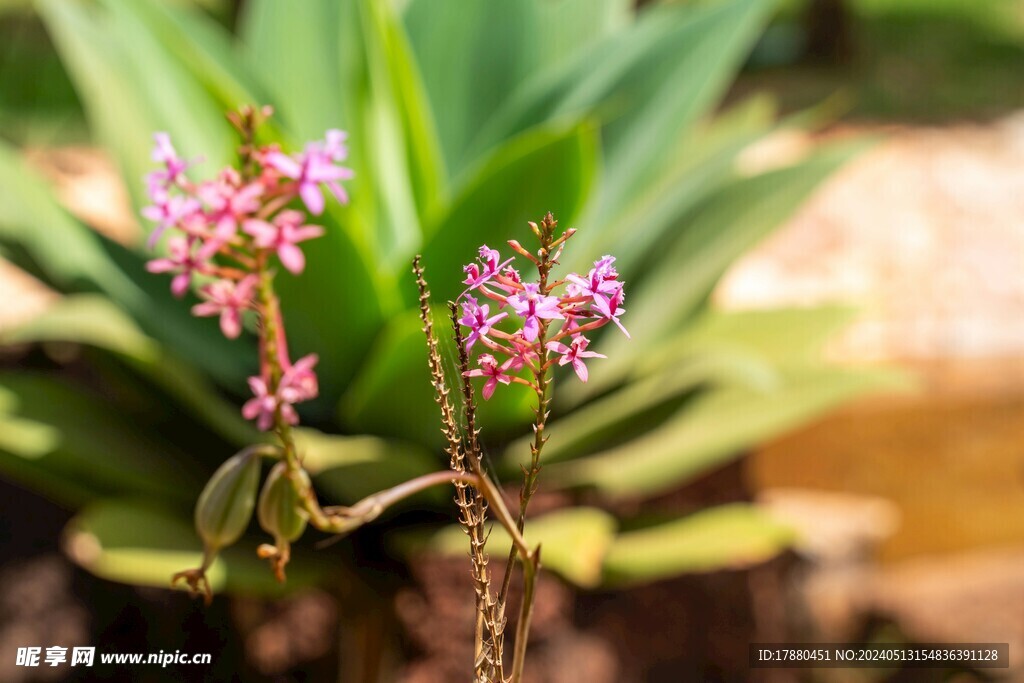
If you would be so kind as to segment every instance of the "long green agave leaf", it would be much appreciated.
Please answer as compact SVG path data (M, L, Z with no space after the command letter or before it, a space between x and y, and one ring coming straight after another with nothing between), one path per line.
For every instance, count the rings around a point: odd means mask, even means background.
M73 1L38 0L40 13L85 106L91 127L106 147L113 152L125 178L137 209L146 202L141 178L151 169L150 151L153 131L168 131L185 158L204 157L212 169L227 163L234 145L219 105L158 42L151 40L144 24L120 3L111 3L108 11Z
M595 368L596 372L613 374L621 370L630 353L641 354L654 351L668 335L682 326L703 306L715 285L733 261L757 243L796 210L820 181L862 149L865 145L861 142L827 147L806 161L791 167L736 181L716 192L680 221L680 231L671 241L667 240L655 261L631 274L627 303L632 340L628 342L614 336L607 338L609 362Z
M448 166L453 175L460 175L479 155L470 153L470 146L484 124L505 107L512 93L537 74L554 68L586 50L588 46L628 24L631 18L631 3L626 0L518 0L514 2L492 2L488 0L414 0L408 4L403 16L439 126L439 132Z
M603 564L609 548L613 547L617 522L611 514L600 509L587 507L572 507L531 518L526 530L526 539L533 545L540 544L543 566L579 586L594 587L601 581ZM427 549L451 555L465 555L465 534L459 526L448 526L427 539L405 543L407 552ZM496 524L489 537L490 547L505 548L511 543L507 532Z
M450 207L431 222L427 229L427 241L423 251L423 261L429 272L431 290L439 301L454 299L464 289L462 266L473 259L479 246L485 243L500 249L508 239L520 237L528 220L539 220L545 211L552 211L563 226L569 227L580 214L590 195L600 164L596 131L589 123L565 127L540 128L509 141L482 162L456 191ZM413 303L416 291L410 274L404 279L409 305Z
M150 495L157 499L181 502L189 490L199 487L193 473L177 464L185 459L181 452L145 431L127 417L110 401L75 387L68 382L37 374L22 372L9 372L0 375L0 385L17 399L16 406L7 414L27 424L48 425L53 430L48 439L49 450L39 449L34 453L0 450L0 468L6 475L46 490L51 486L48 480L54 480L55 487L90 495ZM77 496L72 502L83 502Z
M901 387L903 382L891 372L817 367L782 371L782 380L777 387L757 392L745 387L724 387L707 391L683 407L667 422L632 439L588 457L547 467L548 481L573 486L592 486L613 497L638 497L664 492L738 456L753 445L778 436L864 392Z
M202 547L193 529L180 515L137 499L108 500L87 507L68 523L64 533L63 546L68 556L82 567L100 578L125 583L166 588L173 573L198 563L202 555ZM276 596L318 581L325 575L327 567L313 555L296 550L301 555L289 569L287 585L278 583L263 561L258 559L252 549L238 546L221 552L208 573L212 589Z
M676 576L680 574L744 568L770 559L788 547L795 539L795 532L754 505L735 504L708 509L680 519L662 523L640 530L623 533L616 537L605 558L603 585L618 587L647 583Z

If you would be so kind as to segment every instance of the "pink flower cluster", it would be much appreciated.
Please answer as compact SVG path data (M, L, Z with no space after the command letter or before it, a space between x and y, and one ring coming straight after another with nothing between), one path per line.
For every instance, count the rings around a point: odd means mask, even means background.
M468 330L465 340L467 351L479 342L487 350L476 359L480 367L469 371L467 376L487 378L482 391L484 398L489 399L499 383L533 383L514 374L525 369L534 376L554 363L571 366L581 381L586 382L589 374L585 359L606 357L588 349L590 342L585 333L613 323L629 336L619 319L624 313L624 283L619 282L613 256L606 256L597 261L586 276L571 274L551 284L543 291L539 282L523 282L519 273L511 264L514 257L503 261L499 252L484 245L479 250L478 261L464 266L466 290L460 297L463 317L458 322ZM517 241L509 245L535 263L536 259L522 248ZM483 303L469 292L473 292L497 304L492 316L491 304ZM496 324L511 320L516 325L508 330L499 329ZM542 343L541 333L546 325L547 331Z
M320 215L325 207L323 186L343 204L348 198L340 182L352 178L353 172L340 164L348 155L343 131L329 130L323 141L309 143L301 154L287 155L274 144L251 149L245 173L228 166L213 179L194 183L185 174L193 163L180 158L166 133L156 133L152 159L162 166L145 177L151 204L141 211L144 217L157 224L147 243L152 249L166 231L173 233L167 242L167 255L146 264L150 273L172 273L171 291L180 298L196 283L202 302L191 308L195 316L219 316L221 329L226 338L240 337L244 311L251 310L260 316L273 315L279 375L273 382L271 364L261 352L261 374L248 380L254 396L241 410L247 419L255 419L260 430L271 429L276 414L292 425L298 421L293 404L317 397L317 380L313 368L318 358L312 354L292 363L287 352L283 323L278 313L264 312L257 296L261 274L272 277L268 264L274 255L283 267L295 275L304 271L306 261L300 243L323 235L323 227L306 224L307 213L291 206L298 199L312 215Z

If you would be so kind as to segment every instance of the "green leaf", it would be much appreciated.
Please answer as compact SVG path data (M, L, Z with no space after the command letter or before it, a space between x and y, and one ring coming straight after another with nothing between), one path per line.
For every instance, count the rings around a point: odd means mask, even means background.
M708 6L655 7L642 13L631 25L589 45L555 67L540 71L518 89L479 135L474 148L481 150L543 121L566 120L581 116L597 116L604 125L605 149L619 167L610 169L602 206L615 210L627 198L658 175L667 155L673 151L677 134L713 106L756 36L755 28L763 21L773 0L731 0Z
M796 166L740 180L718 191L696 208L677 237L669 244L663 245L657 261L647 269L644 278L638 271L631 282L624 321L633 336L631 341L612 337L603 351L611 358L624 358L629 353L642 354L657 347L666 336L691 317L704 302L731 263L760 240L794 211L820 181L849 159L862 145L835 145Z
M329 494L335 502L350 503L423 474L445 467L428 449L408 443L368 436L349 436L329 435L305 427L294 431L298 451L303 459L303 465L316 479L317 489ZM440 490L432 489L431 495Z
M426 353L426 341L417 311L406 311L393 319L386 325L373 345L373 350L364 361L362 371L350 385L339 407L341 421L349 430L379 434L390 434L400 438L436 445L440 445L439 416L438 409L431 399L432 393ZM445 325L442 319L438 324Z
M674 139L679 129L691 125L716 104L754 43L776 0L729 0L704 8L684 8L690 16L675 22L676 26L662 40L643 46L643 57L622 75L613 94L622 112L602 130L608 172L603 187L601 206L609 209L623 205L635 193L661 174L666 163L671 161L672 147L665 142ZM562 108L571 109L578 94L571 93ZM588 82L578 87L586 101ZM663 10L674 13L681 8L670 7ZM656 20L669 20L657 15Z
M364 0L360 3L366 54L368 111L364 112L363 127L373 141L371 158L366 160L374 172L379 195L387 197L382 213L392 224L382 246L381 253L386 255L388 263L403 269L421 239L419 225L447 195L447 172L443 159L431 109L413 57L400 23L388 4Z
M439 132L448 166L456 176L479 155L470 151L471 143L488 120L505 107L510 95L532 76L556 67L628 22L630 15L630 3L625 0L519 0L515 2L492 2L488 0L412 0L406 9L404 19L439 126Z
M361 373L349 388L339 407L340 420L350 431L392 436L440 448L444 442L440 429L440 416L427 363L426 340L417 311L408 311L391 319L374 345L374 351L365 361ZM513 385L495 393L490 401L479 401L479 425L486 425L488 439L519 431L532 417L528 407L535 398L531 390L520 385ZM435 310L434 330L438 340L440 354L456 411L460 413L459 372L456 353L447 316L438 313L446 308L438 306Z
M576 585L584 587L595 587L600 581L605 554L613 543L617 522L611 514L596 508L575 507L556 511L528 520L525 537L530 546L541 545L541 566L555 572ZM468 548L466 536L461 527L449 526L433 535L423 547L450 555L465 555ZM488 552L493 557L504 556L512 541L503 527L491 520L492 528L488 541Z
M296 358L309 353L319 353L320 399L308 405L320 416L328 416L363 361L384 318L383 306L387 298L373 270L346 230L325 215L318 221L326 227L325 235L303 245L307 261L301 278L283 271L274 282L280 296L292 354Z
M590 262L582 255L615 253L618 270L628 279L641 268L645 259L657 259L656 253L678 227L680 219L711 193L733 178L736 158L742 151L771 129L776 109L766 97L755 97L699 125L680 128L674 139L664 141L675 150L662 172L634 192L618 211L610 212L605 208L594 205L582 223L587 227L576 235L572 252L577 256L572 261L579 269L590 268Z
M281 2L277 0L254 0L245 4L239 30L246 57L264 89L272 96L275 107L286 127L297 140L317 139L328 129L348 126L350 122L343 99L355 92L345 69L351 69L351 57L345 58L350 47L347 41L339 40L349 28L351 3L340 3L329 0L310 0L299 3Z
M147 34L158 40L189 72L218 102L223 109L236 109L243 104L257 105L266 101L258 92L259 88L232 45L232 36L216 22L207 20L206 15L194 7L180 7L157 0L102 0L109 6L117 5L119 10L130 13L145 23Z
M785 370L777 387L755 392L746 387L725 387L709 390L685 405L665 423L626 442L601 451L589 457L553 465L545 470L549 481L563 485L595 487L611 497L646 496L669 490L737 456L755 444L777 437L852 398L870 391L898 388L901 384L892 372L827 368Z
M176 515L146 503L124 500L109 500L86 508L68 523L64 533L63 546L65 553L82 568L103 579L135 585L169 588L172 574L199 566L202 556L201 543L185 517ZM226 590L277 596L297 587L315 582L325 574L325 567L310 556L294 557L288 573L288 584L278 584L268 566L257 558L253 549L239 546L223 552L214 563L208 574L211 587L215 592Z
M855 319L857 309L839 304L814 307L740 311L707 311L683 330L666 340L660 351L641 360L635 368L636 374L656 373L658 369L684 358L716 352L741 352L754 353L773 365L785 367L799 366L819 360L825 343Z
M181 466L188 458L174 447L161 442L108 400L73 387L67 382L29 373L8 373L0 376L0 386L16 397L16 406L4 420L17 419L15 425L35 430L38 449L26 453L24 442L12 451L0 452L0 468L7 476L27 482L42 490L54 489L58 494L67 493L80 502L80 496L111 494L149 495L156 499L181 500L188 489L197 487L195 473ZM40 433L41 425L49 426L48 432ZM42 450L42 446L50 446L52 450Z
M788 547L795 538L793 530L777 521L754 505L734 504L714 508L638 531L623 533L616 537L605 558L604 567L604 584L614 587L657 581L688 573L706 572L745 568L770 559Z
M45 182L27 167L15 150L0 142L0 243L19 250L8 253L14 262L39 275L49 284L64 290L101 289L123 301L138 301L143 295L119 270L102 249L99 238L67 213L55 200Z
M186 158L203 157L211 168L218 169L231 157L234 144L218 104L158 42L151 40L144 24L120 3L109 3L109 12L75 1L37 0L40 13L86 108L91 127L106 147L114 153L125 178L139 179L127 184L137 209L144 203L142 178L151 168L150 152L153 131L169 131L179 152Z
M252 443L260 438L255 429L242 419L236 406L226 401L213 390L205 376L197 373L193 367L168 354L152 339L144 334L130 318L108 300L98 295L75 295L63 299L24 324L0 333L0 344L33 343L55 341L85 344L116 353L131 367L148 378L179 401L194 417L236 444Z
M559 398L568 405L575 405L592 396L598 395L627 380L663 374L667 368L690 364L707 365L710 373L715 373L723 361L727 371L732 360L738 364L733 368L742 374L748 367L754 374L748 375L753 387L758 377L757 368L765 366L804 366L819 361L825 342L854 319L854 309L842 306L823 306L819 307L729 312L708 309L683 328L659 341L656 347L629 364L614 356L609 363L593 364L588 384L571 383L560 391Z
M56 449L60 442L60 435L58 431L49 425L34 421L21 419L8 415L0 414L0 449L27 460L34 460L42 457Z
M481 243L500 248L508 240L529 235L526 221L540 219L546 211L552 211L563 226L569 227L587 201L599 165L596 132L592 126L586 124L563 128L539 129L510 141L494 153L473 173L456 194L449 211L437 218L428 229L428 240L422 259L435 300L444 301L455 299L464 288L462 266L474 259ZM403 291L410 306L415 302L416 290L411 274L405 280Z
M611 443L624 440L624 436L642 433L656 425L660 414L665 411L665 406L704 386L739 386L755 391L766 391L778 385L780 379L775 368L757 355L740 351L716 352L657 366L656 374L634 382L610 394L570 412L564 416L556 416L550 427L549 440L543 455L546 464L588 454ZM512 455L528 452L532 434L515 441L506 452L505 461L519 460Z
M144 362L153 363L159 354L159 346L141 331L131 319L107 299L99 295L83 294L64 298L21 325L0 332L0 343L7 344L32 343L51 341L60 341L86 344L101 348Z

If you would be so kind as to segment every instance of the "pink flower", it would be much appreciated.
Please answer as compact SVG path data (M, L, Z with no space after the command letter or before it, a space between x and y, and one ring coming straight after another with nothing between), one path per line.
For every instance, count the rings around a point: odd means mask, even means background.
M598 294L610 294L617 287L621 287L621 283L616 282L618 274L613 265L615 258L607 255L596 261L594 267L590 271L586 279L576 274L569 274L565 279L576 286L570 290L572 296L582 296L593 297Z
M548 342L546 346L549 350L562 355L558 363L562 366L571 363L578 377L585 383L588 379L588 370L584 363L583 358L607 358L603 355L585 350L589 345L589 340L582 335L577 335L571 342L568 347L556 341Z
M228 168L223 171L216 181L200 183L197 193L207 207L207 219L214 227L213 235L207 240L201 253L207 259L236 236L239 224L249 216L257 212L261 206L260 199L265 190L264 186L257 181L243 186L239 174L233 169Z
M318 355L310 354L299 359L290 367L285 370L281 380L278 392L282 399L290 404L315 399L318 395L318 380L313 368L318 361Z
M623 283L616 282L613 290L608 293L596 293L593 298L593 304L592 309L596 310L601 316L614 322L629 339L631 337L618 318L625 313L625 309L620 305L624 299L624 288Z
M487 354L481 354L478 359L478 363L482 368L474 369L463 374L468 377L487 377L482 393L485 400L488 400L493 394L499 382L506 385L511 383L511 377L504 372L508 369L504 366L499 366L494 356Z
M245 403L242 408L242 415L247 419L257 419L257 428L263 431L267 431L273 427L276 414L279 408L282 419L289 424L293 425L298 423L298 417L292 405L275 394L270 393L267 382L264 378L255 376L248 379L248 383L255 397Z
M512 371L517 371L532 364L538 358L537 345L526 341L520 332L513 336L510 341L513 347L513 353L509 359L508 364L508 369Z
M151 155L153 161L164 165L164 169L150 173L147 178L151 194L159 186L165 187L184 181L183 174L190 164L179 157L170 140L169 134L165 132L158 132L153 135L154 145Z
M233 339L238 337L241 332L241 311L251 307L251 302L258 280L257 275L248 275L237 283L229 280L219 280L203 288L200 293L207 300L192 307L192 313L197 316L204 317L220 314L220 327L225 336Z
M471 263L462 268L468 277L462 282L468 286L460 297L486 283L515 259L510 258L500 264L500 254L497 250L491 249L486 244L479 248L479 263Z
M338 130L328 130L325 143L309 143L303 153L293 157L276 150L270 150L264 157L264 163L287 177L297 179L299 194L309 211L315 215L320 215L324 209L324 199L319 186L324 183L341 203L347 203L348 197L339 181L351 179L355 175L351 169L337 165L347 157L347 149L344 143L345 133Z
M489 308L488 304L478 305L476 298L467 295L466 300L462 303L463 315L459 322L470 329L470 333L466 340L466 349L470 350L477 339L489 340L486 336L490 331L491 327L499 321L505 318L508 314L503 312L488 318Z
M148 261L146 268L150 273L163 273L172 272L177 274L172 280L171 289L172 293L179 298L185 294L191 283L193 273L204 273L208 268L207 263L195 251L194 246L199 243L197 239L190 237L175 237L168 241L169 257Z
M157 223L157 227L153 231L147 241L147 248L152 249L166 229L180 222L200 210L200 203L193 198L179 195L169 196L164 192L162 197L154 192L154 204L143 208L141 214L147 219Z
M538 338L541 319L564 319L559 309L559 297L541 295L538 283L527 283L519 293L508 298L508 302L517 313L525 319L523 331L524 337L527 341L534 341Z
M254 219L244 221L243 230L254 237L255 245L260 248L274 249L285 268L295 274L301 273L305 266L305 258L303 252L296 244L300 242L318 237L324 234L323 227L312 225L302 225L305 215L297 211L283 211L274 218L273 223Z

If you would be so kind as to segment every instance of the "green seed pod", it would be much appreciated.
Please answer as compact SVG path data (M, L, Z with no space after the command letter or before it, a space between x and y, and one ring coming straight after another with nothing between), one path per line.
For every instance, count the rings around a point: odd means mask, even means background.
M304 531L307 523L307 514L301 509L294 485L287 475L287 467L284 462L280 462L272 468L261 492L257 510L257 514L260 526L278 541L290 542L299 538ZM311 486L310 478L304 470L299 470L300 482L305 489Z
M197 502L195 513L195 524L197 532L204 542L208 552L215 553L222 548L233 544L244 532L250 521L255 503L260 471L260 458L256 449L246 449L233 456L221 465L205 486Z

